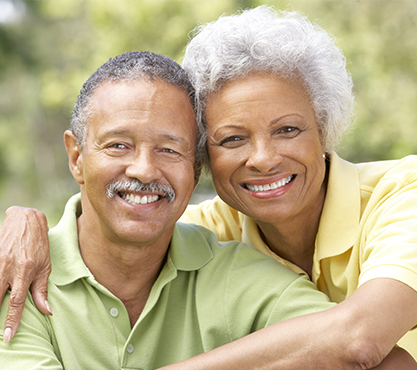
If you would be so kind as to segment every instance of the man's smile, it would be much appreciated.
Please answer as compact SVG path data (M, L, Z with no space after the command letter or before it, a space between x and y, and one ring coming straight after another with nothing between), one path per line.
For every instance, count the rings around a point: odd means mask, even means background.
M113 181L108 187L107 192L109 197L113 198L116 194L129 203L134 205L143 204L147 204L155 202L163 198L167 198L168 202L172 203L175 198L175 191L171 185L162 185L155 181L151 181L150 183L143 183L135 179L128 179L130 180L118 181ZM152 194L146 194L140 195L139 192L147 192Z
M141 196L136 194L119 192L118 195L129 203L133 205L146 204L155 202L162 198L158 195L147 195Z

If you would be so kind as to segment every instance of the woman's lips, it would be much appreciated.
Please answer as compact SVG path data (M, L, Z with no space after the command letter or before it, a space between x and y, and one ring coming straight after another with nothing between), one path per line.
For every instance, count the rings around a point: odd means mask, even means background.
M289 176L281 179L270 183L259 185L261 184L253 184L245 183L243 186L247 189L253 192L263 192L277 189L286 185L292 181L295 177L295 175L291 175Z

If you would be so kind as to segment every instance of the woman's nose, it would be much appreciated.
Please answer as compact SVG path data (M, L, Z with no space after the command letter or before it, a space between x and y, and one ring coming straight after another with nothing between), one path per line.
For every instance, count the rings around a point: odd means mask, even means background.
M263 141L254 143L250 148L250 152L247 159L246 163L246 167L259 172L264 173L268 173L274 170L276 166L281 165L283 158L276 146L271 140L263 140Z

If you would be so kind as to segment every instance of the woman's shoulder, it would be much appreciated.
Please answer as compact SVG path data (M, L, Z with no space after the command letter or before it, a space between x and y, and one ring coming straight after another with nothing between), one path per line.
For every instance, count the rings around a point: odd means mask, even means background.
M179 221L185 223L192 223L204 226L214 232L221 241L234 240L241 240L242 228L244 215L229 206L217 196L211 200L207 200L195 205L189 205Z
M355 166L358 172L359 180L362 186L376 187L390 182L402 185L406 185L417 182L417 155L411 155L400 159L370 162L357 164Z

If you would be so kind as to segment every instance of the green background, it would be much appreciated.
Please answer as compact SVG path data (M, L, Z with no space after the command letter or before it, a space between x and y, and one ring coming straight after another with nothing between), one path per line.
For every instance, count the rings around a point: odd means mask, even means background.
M108 59L126 51L145 50L166 54L180 63L190 31L197 25L217 19L222 14L231 14L243 8L266 4L285 9L299 10L333 34L348 59L348 68L354 80L357 102L354 126L338 151L341 156L354 162L396 158L417 152L417 0L332 0L265 1L237 0L30 0L24 1L0 0L0 221L6 208L15 204L39 208L48 215L50 227L58 220L68 197L79 189L69 172L62 137L64 130L68 128L70 113L81 86L94 70ZM195 202L211 188L210 181L199 186Z

